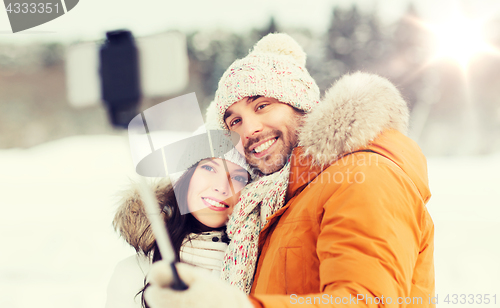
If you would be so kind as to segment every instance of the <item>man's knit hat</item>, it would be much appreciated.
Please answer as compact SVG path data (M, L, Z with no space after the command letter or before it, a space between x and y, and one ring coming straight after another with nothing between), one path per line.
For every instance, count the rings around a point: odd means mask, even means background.
M217 122L220 127L228 129L223 120L226 110L234 103L246 97L257 96L262 96L276 99L282 103L288 104L298 109L308 112L319 102L320 91L317 85L305 68L306 60L306 54L298 43L286 34L276 33L267 35L257 43L247 57L235 61L226 71L219 82L214 101L217 109Z

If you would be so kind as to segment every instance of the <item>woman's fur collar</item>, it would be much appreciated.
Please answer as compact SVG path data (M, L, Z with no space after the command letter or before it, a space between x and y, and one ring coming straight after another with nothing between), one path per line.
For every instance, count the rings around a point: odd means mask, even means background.
M121 201L119 203L119 207L113 221L113 225L116 231L138 252L146 254L152 249L155 240L139 193L138 184L133 182L132 187L123 192ZM154 191L161 207L170 202L168 192L173 189L170 181L165 178L155 182L151 185Z

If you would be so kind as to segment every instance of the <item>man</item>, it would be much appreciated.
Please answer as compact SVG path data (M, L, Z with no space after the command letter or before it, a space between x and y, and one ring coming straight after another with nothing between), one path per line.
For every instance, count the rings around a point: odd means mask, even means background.
M313 304L326 307L376 307L380 306L409 307L434 307L433 224L425 206L430 197L425 158L416 144L404 135L408 124L408 108L396 88L388 81L375 75L357 73L342 77L327 93L319 103L319 90L305 68L305 54L294 40L283 34L271 34L262 39L246 58L235 61L222 77L215 97L216 119L220 126L240 133L247 161L259 171L261 177L246 188L228 224L228 231L231 241L224 262L222 277L234 287L204 277L185 264L178 265L180 274L191 288L181 293L167 289L171 279L166 267L156 266L151 275L151 286L146 292L146 298L151 307L291 307L297 304ZM237 288L251 295L246 297Z

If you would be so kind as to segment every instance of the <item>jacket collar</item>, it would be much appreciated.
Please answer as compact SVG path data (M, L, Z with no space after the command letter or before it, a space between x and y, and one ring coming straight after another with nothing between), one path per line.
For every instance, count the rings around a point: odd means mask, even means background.
M317 165L312 164L312 158L310 157L304 156L304 149L301 147L297 147L293 149L290 164L291 164L290 169L289 181L285 201L285 205L267 219L269 221L266 225L263 230L265 230L271 225L273 220L279 217L289 208L291 204L290 200L300 193L305 187L321 173L324 169Z
M321 173L323 169L320 166L312 164L312 158L303 156L305 150L301 147L297 147L293 150L292 154L288 187L286 197L286 202L287 202L299 193L315 178Z

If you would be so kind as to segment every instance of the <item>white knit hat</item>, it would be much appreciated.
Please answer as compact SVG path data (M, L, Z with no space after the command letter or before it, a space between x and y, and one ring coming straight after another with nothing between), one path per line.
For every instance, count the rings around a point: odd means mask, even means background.
M214 102L212 102L206 110L206 117L205 124L201 126L194 132L192 136L169 145L164 148L166 155L167 168L172 175L180 172L184 172L195 164L204 159L211 158L219 158L224 159L238 165L246 170L253 176L252 170L243 155L235 148L238 143L240 138L237 133L227 131L219 128L216 122L216 111Z
M228 129L223 120L226 110L234 103L246 97L257 96L270 97L304 111L309 112L319 101L320 92L318 86L309 74L305 67L306 59L306 54L297 42L286 34L269 34L263 38L255 45L253 50L247 57L235 61L226 71L219 82L215 97L215 101L217 112L217 122L220 128Z
M240 137L235 133L228 134L232 132L217 130L211 130L205 133L192 136L171 144L164 147L166 163L169 173L173 173L184 172L195 164L204 159L211 158L221 158L232 162L250 172L250 167L247 163L245 157L238 152L235 148L235 144Z

